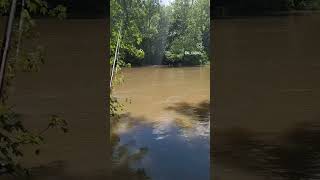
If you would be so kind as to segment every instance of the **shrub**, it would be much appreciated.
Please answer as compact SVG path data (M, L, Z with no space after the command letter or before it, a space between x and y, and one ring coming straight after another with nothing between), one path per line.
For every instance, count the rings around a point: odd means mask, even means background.
M206 54L201 52L195 52L183 54L176 54L168 51L165 53L165 57L163 63L163 64L167 65L171 65L175 66L179 65L188 66L198 65L205 64L208 62L208 58Z

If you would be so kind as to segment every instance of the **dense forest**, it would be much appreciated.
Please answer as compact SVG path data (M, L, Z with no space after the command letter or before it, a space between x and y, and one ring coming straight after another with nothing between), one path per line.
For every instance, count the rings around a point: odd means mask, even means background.
M102 0L92 0L88 1L84 0L49 0L45 1L37 0L29 0L30 3L36 5L32 8L42 7L46 6L46 8L52 9L59 6L60 7L64 7L69 10L68 11L68 16L65 18L105 18L109 11L109 8L106 8L108 4L108 1ZM7 14L8 12L8 7L10 7L11 0L1 0L0 3L0 14ZM32 13L33 17L42 18L48 18L48 16L38 11L37 10L29 13ZM21 1L17 1L18 4L21 4Z
M196 65L208 63L209 31L209 10L210 12L209 0L175 0L172 4L164 6L159 0L135 0L131 1L117 0L111 0L111 7L111 65L114 60L114 56L117 46L117 40L121 32L121 41L119 45L119 55L117 60L120 66L125 64L138 65L158 65L162 64L183 65Z
M320 0L241 0L243 1L235 0L215 0L214 3L215 10L211 12L213 13L211 14L218 14L222 12L218 9L221 7L225 8L223 13L226 15L249 15L264 14L272 12L284 11L299 10L316 10L320 9Z

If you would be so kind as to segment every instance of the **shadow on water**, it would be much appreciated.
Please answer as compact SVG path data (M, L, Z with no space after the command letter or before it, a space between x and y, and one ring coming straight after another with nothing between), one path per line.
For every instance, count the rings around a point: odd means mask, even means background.
M223 133L216 133L215 137L217 143L214 145L212 158L215 159L214 161L228 166L241 168L246 171L253 172L260 176L267 177L273 179L297 180L310 179L320 179L320 145L318 141L320 137L320 122L313 121L309 122L299 123L294 127L282 134L273 135L266 133L258 133L245 129L233 129Z
M189 67L173 68L169 68L161 66L153 66L151 67L145 67L124 69L125 83L115 89L114 96L118 98L120 102L124 104L126 114L122 114L118 122L111 125L115 140L114 147L113 158L117 160L113 165L113 169L121 173L121 168L130 170L135 173L140 169L144 169L145 174L152 179L157 180L174 180L178 179L189 180L199 179L200 180L210 180L209 137L210 132L209 113L209 68ZM122 176L123 179L132 179L130 173ZM114 172L114 179L118 178L117 172ZM140 158L128 158L131 156L136 156Z
M29 169L29 176L26 175L22 176L13 176L9 175L3 176L4 180L38 180L49 179L70 180L78 180L91 179L104 180L109 178L105 174L85 175L77 175L68 173L66 170L68 167L68 165L66 161L54 161L45 165L41 165L36 167L33 167Z
M133 152L132 151L130 147L131 143L124 144L120 144L120 138L116 133L112 133L111 137L112 159L112 178L119 180L124 180L128 179L128 177L133 180L150 180L151 178L147 176L145 170L142 168L136 169L134 169L129 165L134 162L139 161L148 153L148 148L140 148ZM116 120L113 126L118 126L116 125L120 122Z
M210 102L206 100L207 101L203 101L196 105L185 102L183 102L175 103L174 105L166 107L165 109L168 110L172 110L182 115L192 117L192 119L199 121L209 121L210 107Z
M209 179L209 151L208 141L209 133L209 101L204 101L194 104L185 102L175 103L166 107L165 110L172 111L179 114L178 118L171 116L172 122L152 120L144 117L136 117L129 113L122 115L116 123L112 125L113 129L112 143L113 151L113 156L112 177L116 179L135 179L139 180L150 179L174 179L177 177L184 179ZM186 124L191 124L191 126L186 126Z
M112 164L112 177L119 180L124 180L128 179L128 177L133 180L150 180L151 178L147 176L145 170L142 168L136 169L132 169L134 168L130 167L130 163L141 160L148 151L148 149L146 148L141 148L136 152L131 154L128 145L119 145L115 151L113 155L117 157L113 159Z

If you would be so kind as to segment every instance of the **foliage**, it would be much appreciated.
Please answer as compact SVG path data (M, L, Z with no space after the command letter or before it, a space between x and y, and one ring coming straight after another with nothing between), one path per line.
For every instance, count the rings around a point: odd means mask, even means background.
M68 131L67 124L66 120L62 119L55 115L51 116L47 127L38 133L31 132L31 131L24 127L20 118L18 114L17 114L10 108L2 105L0 108L0 174L7 174L18 175L21 173L28 172L28 170L22 167L19 163L19 158L23 156L23 152L22 148L26 145L32 145L37 147L34 152L37 156L40 152L38 146L44 143L44 133L51 129L55 128L60 129L65 133Z
M173 4L173 19L170 27L169 34L169 40L168 49L171 53L176 55L174 57L180 57L182 64L202 64L203 60L208 60L208 58L205 58L200 55L194 55L194 52L200 52L197 54L206 54L208 57L209 33L209 23L210 19L209 14L209 0L176 0ZM165 59L170 61L172 56L168 55ZM186 53L193 54L192 55L188 55L185 59ZM176 58L172 59L176 62Z
M111 53L110 64L112 64L114 60L113 54L114 56L116 48L120 29L121 29L121 37L120 50L118 64L124 65L124 58L127 53L141 60L144 56L144 51L138 47L142 41L142 36L139 30L138 24L134 22L138 17L139 12L138 5L137 1L112 0L111 1L111 30L110 53Z
M25 9L26 9L25 13L31 14L33 15L37 15L53 17L58 17L59 19L63 19L67 16L66 15L67 8L61 5L59 5L55 6L57 7L49 8L48 3L46 0L25 0ZM0 15L2 15L8 13L10 6L12 0L0 0Z
M186 66L203 65L207 63L208 63L208 56L203 52L197 52L184 54L174 53L167 51L165 54L165 58L163 62L163 64L173 66Z
M319 9L320 7L320 0L245 0L241 1L237 0L224 0L223 2L224 6L228 9L229 14L233 15L244 14L259 14L267 12L279 11L296 10L310 10Z
M119 114L123 109L123 104L120 103L116 97L112 96L110 96L110 115L112 119L113 120L117 120L119 118Z
M300 10L307 9L319 9L320 7L320 0L287 0L287 5L288 9L296 9Z
M177 0L168 6L161 5L159 0L135 0L131 1L117 0L111 0L111 53L111 65L114 59L113 55L115 52L120 27L127 27L121 32L122 36L120 48L119 63L124 62L134 65L153 64L161 64L165 54L165 50L169 51L174 54L184 54L187 52L200 52L208 54L209 46L209 23L210 19L209 14L210 9L209 0Z
M61 19L65 18L66 14L66 8L60 5L56 7L49 9L48 4L45 0L26 0L24 8L20 7L20 16L14 21L11 41L10 43L8 61L6 69L4 89L1 95L3 100L0 104L0 176L4 174L19 175L27 174L27 169L26 169L20 165L19 160L23 155L23 147L28 145L37 146L34 154L39 154L41 150L37 147L45 142L44 133L53 128L57 128L66 133L68 130L68 125L66 121L55 115L52 115L49 120L48 125L41 131L37 133L33 132L24 126L19 115L12 110L12 108L7 105L9 87L11 86L17 71L22 71L27 72L38 71L45 60L44 55L45 51L43 47L39 45L38 39L39 35L35 30L36 24L31 15L52 16ZM11 0L0 0L0 14L7 14L10 8Z
M139 14L139 5L137 1L112 0L110 1L111 9L111 28L110 51L110 65L112 68L115 60L114 54L115 54L119 36L120 36L120 41L119 52L117 60L114 71L114 77L112 80L113 85L111 89L110 98L110 115L112 119L117 119L119 111L124 107L119 102L116 97L113 96L112 91L113 87L122 83L123 81L123 77L121 73L121 67L130 67L130 64L124 60L126 56L127 57L133 57L137 61L141 61L144 56L144 51L138 47L142 41L142 35L136 22L138 18Z

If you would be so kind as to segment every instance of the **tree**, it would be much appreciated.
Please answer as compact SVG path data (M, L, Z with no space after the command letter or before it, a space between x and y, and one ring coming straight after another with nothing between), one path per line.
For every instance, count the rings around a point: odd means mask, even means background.
M209 24L210 20L209 13L209 0L176 0L173 4L173 19L170 27L169 34L169 42L167 49L170 53L166 56L169 61L178 61L182 63L200 64L208 59L209 41ZM200 55L194 55L195 52ZM184 57L188 54L188 58Z
M114 55L116 51L118 36L119 38L119 30L122 29L121 34L121 40L118 57L117 61L115 65L115 73L111 89L110 98L110 115L112 118L112 120L117 119L119 111L121 111L123 106L118 102L117 98L112 95L112 91L113 87L121 83L123 80L121 73L121 67L128 66L130 61L124 60L128 57L140 62L144 56L144 51L138 47L142 41L142 35L138 26L139 15L141 7L138 1L112 0L111 0L110 4L111 8L111 26L110 49L110 64L112 68L115 62Z
M143 13L141 15L141 19L145 20L139 23L142 30L141 31L143 35L142 47L145 52L146 57L145 58L145 63L149 64L153 64L153 59L155 55L156 47L154 42L156 41L158 36L157 36L159 32L160 9L160 4L159 0L145 0L143 1L142 2L142 9Z
M124 58L127 56L132 56L137 60L141 60L144 56L144 52L139 46L142 41L142 35L139 28L137 21L138 21L138 15L140 11L138 1L113 0L111 2L111 34L110 49L111 55L110 60L112 65L113 61L113 56L115 52L119 28L122 27L122 37L120 46L119 65L124 65Z
M111 29L112 33L111 40L111 65L113 62L113 55L115 52L117 38L120 27L126 27L122 33L121 50L119 57L119 66L121 66L128 63L133 65L154 64L161 64L165 53L164 49L170 51L174 54L182 54L183 58L186 53L195 51L203 53L207 56L209 47L209 0L177 0L169 6L161 5L159 0L134 0L130 1L118 0L111 0L111 17L112 25Z

